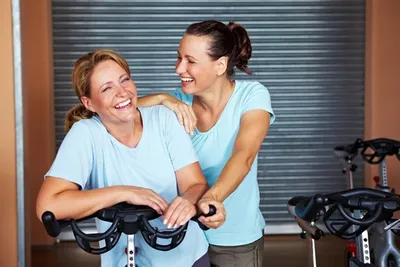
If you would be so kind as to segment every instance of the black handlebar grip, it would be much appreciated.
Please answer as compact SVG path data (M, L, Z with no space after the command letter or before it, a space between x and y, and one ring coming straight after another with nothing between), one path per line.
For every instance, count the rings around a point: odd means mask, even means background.
M56 219L53 213L49 211L47 211L42 214L42 221L49 236L53 237L57 237L61 232L62 228L63 228L69 225L70 223L67 221L60 220L56 220Z
M42 221L48 234L49 235L53 237L57 237L60 233L61 232L61 228L53 213L49 211L47 211L42 214Z
M295 213L296 211L297 216L306 221L310 221L314 219L318 213L324 206L325 200L323 195L321 194L317 194L312 197L312 198L308 203L306 207L304 207L303 202L298 203L295 208Z
M205 217L212 216L216 214L216 207L213 205L209 205L209 210L208 214L204 215Z
M201 214L206 217L212 216L216 214L216 207L213 205L209 205L209 212L206 214ZM196 216L194 220L195 221L197 222L200 228L204 231L206 231L210 229L198 220L198 219L201 215L198 216Z

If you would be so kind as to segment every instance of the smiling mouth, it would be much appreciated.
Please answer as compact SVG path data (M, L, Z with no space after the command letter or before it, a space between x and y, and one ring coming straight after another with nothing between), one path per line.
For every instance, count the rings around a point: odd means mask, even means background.
M194 81L194 79L190 78L183 78L182 76L181 81L184 83L190 83Z
M129 99L125 101L120 103L115 106L116 109L120 109L130 106L131 103L131 99Z

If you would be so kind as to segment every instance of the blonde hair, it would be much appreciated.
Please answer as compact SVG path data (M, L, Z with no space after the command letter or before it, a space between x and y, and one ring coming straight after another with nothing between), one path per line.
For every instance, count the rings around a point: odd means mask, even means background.
M80 101L83 96L90 98L91 88L91 77L93 73L94 68L101 62L107 60L113 60L125 70L130 77L130 71L128 63L116 52L112 50L100 49L88 53L80 57L76 62L73 69L72 76L72 84L75 91L76 95ZM65 122L64 127L67 132L70 129L74 123L82 119L90 118L96 114L89 110L81 103L75 106L68 111L65 118Z

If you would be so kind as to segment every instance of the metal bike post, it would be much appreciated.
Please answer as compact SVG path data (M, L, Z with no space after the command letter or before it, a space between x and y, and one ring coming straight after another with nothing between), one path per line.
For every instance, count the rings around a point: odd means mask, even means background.
M389 186L388 185L387 171L386 164L386 159L382 159L384 160L381 163L380 169L381 185L385 187Z
M362 258L364 264L371 264L370 255L369 237L367 229L362 233L361 238L362 239L361 242L362 246L359 249L360 261Z
M131 235L127 235L128 242L127 251L128 262L127 267L136 267L135 262L135 251L134 238L134 234L129 234Z
M347 168L348 177L349 181L349 188L352 189L353 189L353 171L351 158L350 160L349 158L348 163L350 167Z
M311 237L312 245L312 253L313 263L313 267L317 267L316 251L315 241L313 237ZM315 223L313 220L311 223L312 228L313 227L315 227Z
M370 256L370 252L369 237L368 230L364 230L361 235L356 238L357 257L362 263L366 264L370 264L371 262ZM357 210L354 214L356 218L361 219L362 217L361 213Z

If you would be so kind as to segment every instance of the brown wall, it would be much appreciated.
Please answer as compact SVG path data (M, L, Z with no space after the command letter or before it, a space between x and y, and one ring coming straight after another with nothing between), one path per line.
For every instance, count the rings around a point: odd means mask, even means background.
M53 77L52 42L51 1L41 1L21 0L21 23L24 95L25 129L25 180L29 185L29 189L26 196L30 201L30 205L26 216L31 228L31 239L32 245L43 244L49 244L54 240L47 235L42 225L36 216L35 207L36 198L43 179L44 175L49 168L54 156L55 143L54 136Z
M398 28L400 24L400 1L396 0L375 1L367 0L367 7L366 32L366 58L365 103L365 139L384 137L400 140L400 108L399 104L400 96L400 32ZM400 162L392 156L387 161L389 186L395 187L397 192L400 193ZM375 166L366 165L366 173L365 178L366 186L373 186L372 177L379 174L378 168Z
M1 93L0 102L0 123L1 127L0 150L0 205L1 209L0 224L0 266L5 267L13 267L17 266L17 215L16 188L16 152L15 139L14 92L13 49L11 0L0 1L0 56L1 60L0 69Z

